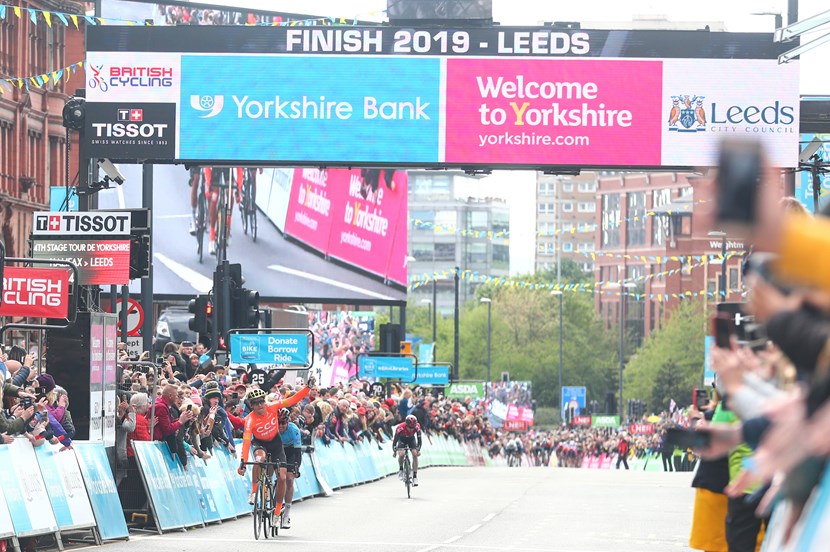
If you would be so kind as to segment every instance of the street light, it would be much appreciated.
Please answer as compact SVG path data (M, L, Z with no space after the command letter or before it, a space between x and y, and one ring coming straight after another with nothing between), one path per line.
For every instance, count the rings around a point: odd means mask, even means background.
M614 288L620 287L620 306L619 310L620 314L619 327L619 395L618 399L619 403L620 421L622 423L624 419L623 381L624 365L624 344L625 314L626 298L628 294L627 289L636 288L636 284L629 282L623 283L612 283L608 286Z
M726 233L721 231L710 231L707 235L714 238L721 238L721 257L722 255L721 271L719 281L719 292L723 297L723 301L726 301L727 296L726 283Z
M552 290L551 295L558 296L559 302L559 373L558 383L559 385L558 390L560 409L560 415L562 412L562 402L563 368L563 292L560 290Z
M431 323L432 317L432 301L429 299L424 299L420 300L421 304L426 304L428 307L428 319Z
M491 308L492 300L486 296L480 299L480 303L485 303L487 306L487 312L488 316L487 321L487 369L486 376L487 388L489 386L491 375Z

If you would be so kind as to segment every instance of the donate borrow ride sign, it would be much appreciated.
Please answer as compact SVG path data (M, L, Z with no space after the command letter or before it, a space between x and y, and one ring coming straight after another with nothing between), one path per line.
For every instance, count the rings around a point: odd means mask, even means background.
M231 334L231 362L246 364L278 364L296 366L307 366L309 354L308 334L304 333L284 333L280 334Z

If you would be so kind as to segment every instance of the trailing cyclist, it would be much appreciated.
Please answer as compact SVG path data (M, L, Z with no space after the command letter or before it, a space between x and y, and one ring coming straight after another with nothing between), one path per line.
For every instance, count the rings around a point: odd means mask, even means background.
M305 387L287 399L266 404L264 391L260 389L253 389L248 392L247 399L252 410L246 419L244 432L240 466L237 471L240 475L244 475L246 471L246 463L252 443L256 462L266 462L266 455L270 456L271 461L280 464L278 478L275 515L280 516L285 495L287 474L286 465L286 457L279 431L279 418L281 410L299 403L309 392L309 388ZM254 503L257 490L261 466L255 465L253 469L253 484L251 493L249 497L249 505ZM268 476L272 476L272 468L268 468Z
M280 528L285 529L290 529L290 515L293 498L294 488L294 478L300 476L300 467L302 460L302 435L298 427L293 423L289 421L290 411L286 408L282 408L279 413L279 434L283 444L287 464L285 502L284 512Z
M219 197L221 193L229 193L224 190L232 187L231 174L231 168L207 167L204 170L205 181L209 183L210 189L208 196L208 208L210 218L209 223L209 247L208 252L212 255L216 255L216 232L219 215L218 211ZM228 229L227 244L230 244L230 228L232 212L232 205L228 204L226 208L226 224Z
M398 455L399 469L398 478L403 481L403 463L406 452L404 447L408 447L412 454L413 474L413 478L412 482L414 486L418 486L417 472L418 470L418 459L422 444L421 431L421 427L414 415L406 415L405 422L396 427L393 439L393 456Z

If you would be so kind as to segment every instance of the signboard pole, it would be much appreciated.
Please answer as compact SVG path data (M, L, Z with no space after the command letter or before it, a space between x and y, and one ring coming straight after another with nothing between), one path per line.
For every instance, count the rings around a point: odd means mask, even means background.
M152 351L153 344L152 340L154 332L153 323L153 281L154 275L153 262L149 262L148 277L141 280L141 304L146 314L141 330L141 334L143 338L143 350L148 351ZM153 164L143 164L142 181L142 208L149 209L152 213L153 203ZM153 257L153 244L154 240L153 235L154 230L151 226L150 231L149 254L151 261ZM122 327L126 327L126 322L124 322ZM122 304L126 305L126 301Z

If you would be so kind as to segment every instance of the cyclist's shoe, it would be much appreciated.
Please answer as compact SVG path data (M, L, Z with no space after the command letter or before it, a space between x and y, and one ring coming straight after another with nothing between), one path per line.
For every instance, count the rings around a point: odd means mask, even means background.
M417 487L418 485L418 480L417 476L414 476L412 480L412 484Z
M254 505L255 501L255 496L257 495L253 492L252 491L249 495L248 500L249 505Z
M215 241L211 240L210 242L209 240L209 246L208 251L210 255L216 255L216 246Z
M403 481L404 477L404 475L403 470L399 470L398 475L398 479L402 481Z
M189 233L192 237L196 235L196 222L194 218L191 218L190 223L189 229Z
M290 519L287 515L283 515L281 518L281 522L280 527L282 529L290 529Z

